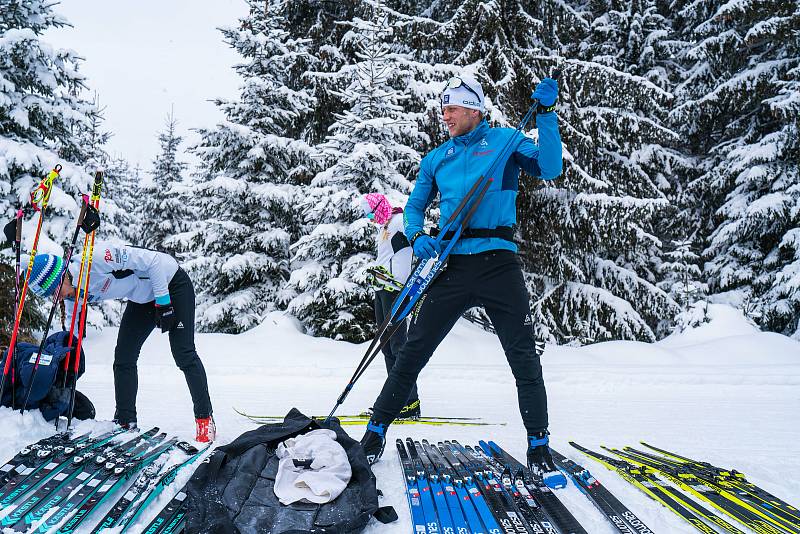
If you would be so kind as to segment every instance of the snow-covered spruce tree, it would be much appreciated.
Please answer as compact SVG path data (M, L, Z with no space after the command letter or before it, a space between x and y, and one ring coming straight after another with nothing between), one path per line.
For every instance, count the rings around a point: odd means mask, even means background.
M676 327L681 331L689 326L695 326L700 323L709 321L706 313L707 301L703 301L707 291L707 285L701 281L702 272L700 267L701 257L692 249L698 247L692 238L673 241L670 248L664 255L666 260L658 267L662 278L658 285L673 298L682 309L672 322L665 320L662 329Z
M119 230L119 239L126 243L136 243L141 242L142 236L141 226L142 222L141 203L143 196L140 191L140 173L137 167L133 167L127 160L121 157L114 157L108 156L103 166L105 170L104 196L112 201L117 211L114 218L115 225ZM110 216L105 209L103 215L104 224ZM105 231L102 236L106 238Z
M418 43L421 54L438 63L461 65L478 76L488 97L488 119L492 125L515 126L530 104L530 93L537 82L558 67L562 70L560 116L562 137L568 150L564 176L549 185L522 176L518 204L518 238L533 300L532 307L543 338L553 341L582 343L611 339L654 339L661 318L678 312L674 301L656 286L660 242L655 225L667 202L663 191L671 164L681 156L671 148L677 136L663 126L661 118L671 95L650 81L593 61L591 30L594 15L587 7L547 1L530 4L499 0L488 3L472 0L459 2L437 1L440 12L452 12L453 16L437 25L416 24L422 32L403 42ZM589 59L564 61L547 52L549 47L587 41L586 47L576 45L567 56Z
M334 73L317 72L310 75L330 81L329 87L347 86L335 95L350 106L345 111L337 114L327 139L320 147L326 168L315 176L310 187L305 189L303 204L304 220L310 231L293 244L292 273L287 288L295 293L287 309L301 320L312 334L353 341L364 341L372 336L372 292L363 282L360 272L374 257L374 229L364 217L358 202L359 196L372 191L384 192L395 204L402 203L411 186L403 173L419 164L419 154L410 146L425 137L418 132L415 123L404 118L401 103L402 91L391 82L403 78L393 71L403 58L390 52L387 42L391 32L386 12L378 5L374 5L369 20L355 18L346 24L350 29L343 37L339 53L351 61Z
M80 193L89 191L93 179L84 167L91 157L79 133L86 130L98 112L94 105L79 96L85 88L84 77L78 71L80 59L74 51L55 49L40 38L48 28L67 26L68 21L53 11L53 3L41 0L4 0L0 12L0 212L4 221L11 219L19 205L25 208L24 240L23 249L26 253L31 247L37 218L30 206L29 193L54 166L60 163L64 168L55 182L38 251L60 254L71 236L80 205ZM3 285L4 289L13 291L13 286ZM3 260L12 263L8 254Z
M180 160L180 145L184 138L177 133L177 122L172 111L166 117L164 130L158 134L160 151L154 160L151 175L152 180L143 182L139 189L141 196L141 234L134 244L173 254L179 252L169 239L192 226L188 208L180 190L188 164Z
M275 308L275 302L289 275L289 244L300 235L298 215L295 206L297 184L307 184L314 172L311 148L302 140L313 109L314 99L304 88L301 78L310 60L307 40L291 37L288 32L287 10L294 6L280 0L252 0L248 17L243 18L239 27L222 29L226 42L243 56L243 62L234 67L244 80L239 99L216 102L226 118L214 128L200 130L201 140L192 150L203 160L190 194L198 215L191 228L172 241L194 256L187 264L199 291L197 316L199 327L206 331L240 332L259 324L267 312Z
M747 302L748 311L763 329L797 336L800 311L800 176L798 137L800 110L798 102L799 37L800 13L797 2L747 0L720 5L708 2L688 2L680 12L681 27L687 46L683 56L688 65L686 78L676 92L682 103L671 113L673 121L690 141L689 146L701 158L703 174L688 187L687 202L704 208L697 215L697 226L708 245L704 253L709 286L712 293L728 293L728 300Z

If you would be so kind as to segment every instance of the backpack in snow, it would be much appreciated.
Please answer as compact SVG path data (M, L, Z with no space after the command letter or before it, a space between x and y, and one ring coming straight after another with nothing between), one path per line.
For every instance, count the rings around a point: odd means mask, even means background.
M398 518L392 507L379 508L376 482L360 444L347 435L335 419L327 424L309 418L293 408L281 423L265 425L245 433L229 444L218 448L196 471L187 485L188 507L185 533L222 534L347 534L361 532L373 516L383 523L394 521ZM287 506L280 503L274 492L275 479L279 461L274 452L278 445L287 439L321 428L333 430L337 435L336 440L346 451L353 475L345 490L334 501L323 504L315 504L302 501Z
M64 330L51 335L46 339L35 375L33 373L39 346L31 343L18 342L15 349L16 375L14 392L16 404L15 408L21 407L33 379L33 386L30 390L30 394L27 409L39 408L47 421L66 414L69 404L69 388L61 388L65 374L63 363L71 349L67 346L69 333ZM6 388L0 403L4 406L12 406L12 388ZM81 348L81 358L78 377L82 375L85 369L85 359ZM71 385L74 378L71 364L67 376L67 386ZM73 351L77 342L77 338L73 338ZM10 376L7 379L10 386ZM70 356L70 362L74 361Z

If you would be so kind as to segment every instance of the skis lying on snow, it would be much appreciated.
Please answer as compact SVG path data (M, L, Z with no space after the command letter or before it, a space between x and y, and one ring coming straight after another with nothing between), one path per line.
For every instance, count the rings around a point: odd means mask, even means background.
M540 511L530 505L531 513L538 517L542 517L559 531L565 534L586 534L587 532L572 514L555 495L550 487L546 485L542 479L517 460L492 440L487 443L481 443L481 447L486 455L490 455L495 465L509 472L507 476L513 473L514 484L522 495L524 489L538 506ZM540 518L540 522L548 533L547 526Z
M776 532L792 534L800 534L800 521L790 513L782 509L755 498L744 492L737 493L701 471L663 457L627 447L623 450L605 449L645 470L651 470L681 489L706 502L716 509L759 533Z
M651 530L629 509L623 504L585 468L551 448L551 453L557 466L568 475L579 489L607 518L614 527L622 534L653 534Z
M752 500L757 505L769 511L782 515L788 520L800 525L800 510L747 480L745 475L733 469L725 469L714 466L706 462L697 461L643 442L642 445L663 455L662 461L670 463L680 469L688 470L696 473L698 477L737 494L743 500Z
M182 530L185 519L187 494L184 487L177 493L148 525L143 531L144 534L175 534Z
M119 429L94 438L87 439L82 436L74 440L61 441L57 439L44 444L38 443L25 448L6 465L14 464L12 474L0 491L0 514L44 480L64 466L75 456L81 453L104 445L123 431Z
M650 497L663 505L694 527L698 531L711 534L720 531L729 532L733 534L743 534L742 530L728 522L704 506L699 500L708 504L756 532L763 534L793 533L798 531L779 528L750 511L727 499L711 486L705 484L688 474L669 475L631 457L624 457L622 451L609 450L620 457L615 458L587 449L571 441L571 445L615 472Z
M91 532L99 532L111 527L124 532L168 485L172 483L180 470L199 458L207 448L200 450L175 438L168 439L165 433L156 435L159 429L155 428L143 434L127 433L120 429L92 438L81 436L71 440L68 435L60 434L28 446L5 465L0 508L0 528L19 532L72 534L80 527L86 530L86 520L98 507L102 507L135 477L144 471L119 499L104 518L97 517L98 523ZM161 472L166 463L163 455L175 448L181 449L188 456L179 463ZM133 436L126 442L111 441L115 436Z
M169 485L174 481L179 471L199 458L208 449L208 445L199 450L188 443L183 442L176 445L188 456L180 463L174 465L161 474L161 471L166 463L166 458L159 462L155 462L143 470L137 479L93 530L92 534L97 533L108 528L121 528L121 532L125 532L160 494Z
M479 418L443 417L429 417L428 416L410 419L396 419L392 424L408 425L409 424L419 424L437 426L453 425L460 426L505 426L507 423L495 423L483 421ZM243 416L258 424L268 424L283 421L284 416L258 415L253 415L234 409L238 414ZM367 424L370 418L368 414L360 414L358 415L351 415L335 416L339 421L341 425L346 426ZM327 416L312 416L313 419L324 420Z
M71 512L76 508L81 488L85 489L88 482L95 474L104 470L108 465L118 465L143 454L149 449L163 440L167 434L152 435L156 432L149 432L117 446L113 445L101 451L75 456L70 465L44 483L26 502L36 499L40 495L46 496L38 499L35 505L13 528L19 531L27 531L47 514L51 513L47 519L38 526L34 532L44 534L54 528ZM25 508L24 503L19 509Z
M63 447L70 443L78 443L86 439L86 436L71 437L67 432L56 434L43 439L24 448L11 459L0 467L0 489L2 489L10 480L24 471L42 464L46 461L46 459L56 447Z
M455 441L446 441L433 445L424 440L420 442L408 438L405 444L398 439L396 444L403 470L412 522L416 533L500 534L504 533L567 534L586 534L586 532L546 485L526 469L497 447L489 455L479 448L465 447ZM512 468L518 471L517 477L512 477Z

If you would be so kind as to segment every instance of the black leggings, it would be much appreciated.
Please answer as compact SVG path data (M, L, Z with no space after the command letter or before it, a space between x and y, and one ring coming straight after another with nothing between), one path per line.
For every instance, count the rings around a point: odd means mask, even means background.
M391 371L401 350L407 339L407 321L404 321L382 349L386 365L387 373ZM374 304L376 321L378 326L382 325L387 315L391 314L391 308L394 300L399 292L391 292L384 290L380 290L375 292L375 300ZM419 397L416 383L414 383L406 403L406 405L417 401ZM383 335L380 342L384 342L388 334Z
M447 268L434 282L415 308L407 339L374 405L374 419L380 423L390 423L397 417L421 371L433 353L464 311L474 306L483 306L497 333L514 376L518 395L519 407L526 430L530 435L548 428L547 401L539 355L535 346L534 328L519 258L511 251L497 250L473 255L455 255L450 257ZM465 365L480 359L481 354L464 354Z
M212 411L205 370L195 348L194 335L195 294L193 284L183 269L179 269L169 283L169 293L177 320L176 325L168 334L173 357L177 365L184 374L192 399L196 418L209 417ZM116 407L115 418L121 423L136 422L136 398L138 387L137 361L143 344L155 327L155 311L154 302L142 304L128 301L120 325L113 366Z

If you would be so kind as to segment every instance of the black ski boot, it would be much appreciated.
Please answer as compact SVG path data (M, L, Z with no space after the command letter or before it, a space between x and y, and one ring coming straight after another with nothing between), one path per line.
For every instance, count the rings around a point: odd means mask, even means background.
M567 483L566 478L556 467L553 462L549 447L549 440L547 430L528 436L528 441L527 460L529 469L536 475L540 476L546 485L551 488L556 489L566 487Z
M361 440L361 444L364 450L368 462L371 466L378 461L383 454L386 440L385 435L388 425L375 422L374 420L370 420L367 426L367 430Z
M397 419L412 420L418 420L421 416L421 406L419 398L403 407Z

